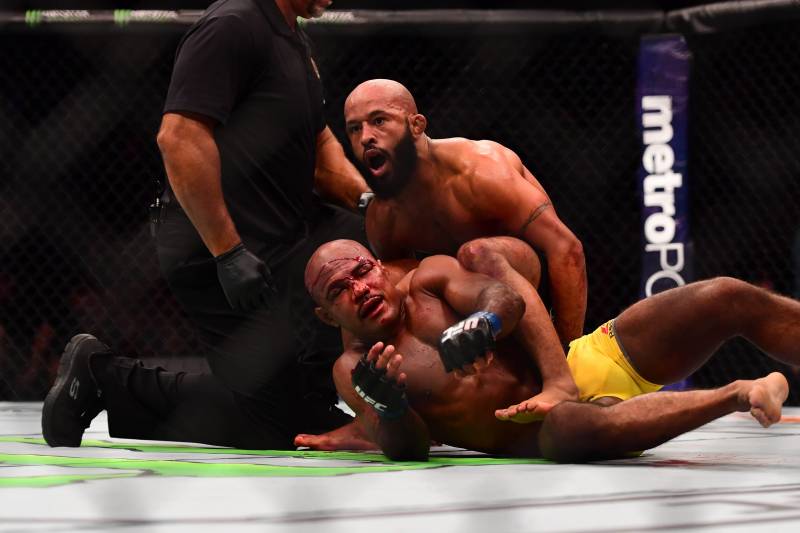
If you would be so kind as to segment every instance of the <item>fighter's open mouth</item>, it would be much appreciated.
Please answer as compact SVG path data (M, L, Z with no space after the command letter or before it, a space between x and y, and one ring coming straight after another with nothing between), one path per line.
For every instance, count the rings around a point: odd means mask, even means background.
M383 300L383 298L379 295L375 295L377 296L372 296L366 299L361 305L359 312L360 317L364 318L370 315L379 307Z
M387 162L387 158L382 152L377 149L369 149L365 154L365 160L368 167L372 170L379 170Z

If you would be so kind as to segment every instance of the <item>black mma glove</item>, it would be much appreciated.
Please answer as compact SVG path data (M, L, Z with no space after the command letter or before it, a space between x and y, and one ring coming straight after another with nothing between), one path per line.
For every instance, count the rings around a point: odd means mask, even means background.
M217 269L218 278L230 307L236 310L252 310L262 304L267 304L268 297L275 291L270 270L264 262L245 248L242 242L230 250L220 255L215 258Z
M386 377L386 370L376 368L375 363L367 361L367 353L359 361L353 370L351 376L352 383L357 394L375 409L381 418L390 419L398 418L404 415L408 408L408 403L405 393L405 388L397 384L395 380Z
M494 348L496 337L501 329L501 322L499 316L490 312L482 311L473 314L463 320L448 328L443 332L439 342L439 353L447 373L475 361L479 357L484 357L488 351Z

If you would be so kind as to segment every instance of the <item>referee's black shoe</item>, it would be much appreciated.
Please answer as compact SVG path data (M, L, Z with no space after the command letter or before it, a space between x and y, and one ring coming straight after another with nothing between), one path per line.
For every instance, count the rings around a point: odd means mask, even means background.
M42 414L42 430L45 441L52 447L64 446L77 447L81 444L83 433L89 426L93 418L105 408L102 394L90 367L90 358L95 354L110 354L109 347L90 334L80 334L73 337L65 348L61 357L56 379L44 402Z

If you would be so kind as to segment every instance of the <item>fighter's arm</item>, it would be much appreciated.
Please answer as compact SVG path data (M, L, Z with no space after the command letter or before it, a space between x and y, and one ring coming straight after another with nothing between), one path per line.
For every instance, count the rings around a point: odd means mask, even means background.
M548 270L548 278L552 299L555 326L562 343L566 343L582 335L587 301L587 284L585 262L582 245L577 238L558 217L546 193L525 179L519 179L519 172L512 166L508 165L508 174L497 176L495 171L478 169L472 178L471 189L477 193L473 195L473 211L484 219L495 221L504 232L522 239L545 254Z
M551 244L558 244L559 236L566 229L553 212L546 194L515 174L516 170L495 159L490 168L483 169L479 168L471 180L473 194L465 195L465 199L472 198L470 208L480 217L498 227L499 231L522 237L528 236L525 240L546 251L550 269L551 287L559 281L565 290L560 293L561 303L579 310L580 319L575 332L568 335L580 335L585 307L585 274L582 270L577 273L555 267L558 263L560 248ZM531 415L540 418L553 406L561 401L575 399L577 394L576 386L567 366L558 333L540 299L534 294L525 317L515 331L515 336L536 365L542 377L543 387L541 392L525 403L533 412L525 421L532 420ZM530 227L535 225L544 238L538 235L532 240ZM562 312L557 319L564 323L563 317L570 314ZM554 298L559 300L559 293L553 289ZM497 174L497 166L504 171ZM563 277L564 272L572 275Z
M336 361L333 370L334 381L339 395L356 414L356 419L370 440L376 443L389 459L401 461L427 461L430 444L429 432L426 424L410 405L401 405L396 402L389 402L388 413L385 404L387 398L382 396L382 390L372 387L377 382L384 381L379 385L391 387L403 387L407 376L399 370L403 357L395 352L393 347L378 343L368 350L366 365L373 364L373 369L383 378L375 380L376 375L370 374L371 370L360 365L365 355L351 348ZM358 385L361 394L355 390ZM390 395L396 401L396 395Z
M513 331L525 310L525 303L521 296L508 285L487 276L464 269L456 259L449 256L438 255L426 258L420 263L411 280L410 291L422 290L443 300L459 314L465 316L478 312L487 312L496 315L501 323L495 338L503 338Z
M361 194L369 189L364 179L355 167L347 158L341 145L327 125L317 136L316 149L315 184L317 190L324 198L352 211L356 211L359 198Z
M544 252L548 268L547 276L551 294L555 326L561 342L565 344L581 336L583 331L587 302L587 278L585 260L582 244L574 234L561 221L549 201L542 201L536 205L536 199L527 205L527 217L519 226L519 236L528 243Z
M495 415L498 419L506 421L512 421L518 423L529 423L534 421L541 420L544 416L535 397L505 408L496 410ZM608 407L616 404L622 401L620 398L606 396L597 398L588 402L602 407Z

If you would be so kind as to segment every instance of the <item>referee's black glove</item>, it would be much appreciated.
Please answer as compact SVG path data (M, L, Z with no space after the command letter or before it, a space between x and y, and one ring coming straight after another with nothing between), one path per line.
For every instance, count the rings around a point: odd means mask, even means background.
M252 310L261 305L266 305L270 296L275 292L271 272L265 263L255 255L246 249L242 242L230 250L220 255L215 258L217 269L218 278L230 307L236 310Z

